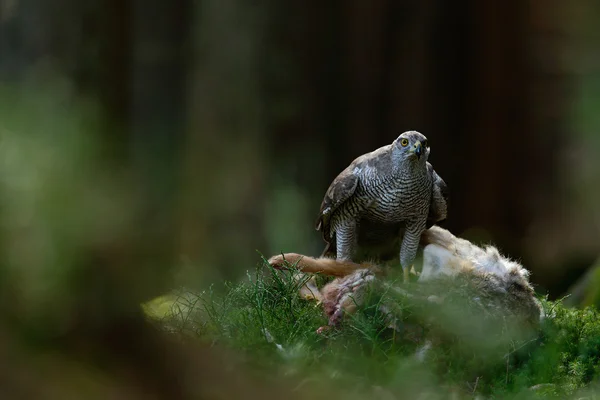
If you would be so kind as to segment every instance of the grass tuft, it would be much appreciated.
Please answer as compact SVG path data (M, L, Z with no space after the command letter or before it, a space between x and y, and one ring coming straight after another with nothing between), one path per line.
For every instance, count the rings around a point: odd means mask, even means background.
M450 393L464 399L478 395L487 398L578 398L592 395L600 377L600 315L595 308L573 309L540 296L539 300L546 316L536 332L525 335L510 322L510 317L489 307L482 309L480 297L475 302L468 284L458 278L426 290L446 292L448 300L443 305L417 300L421 297L393 290L394 284L376 284L367 290L364 303L355 314L346 316L340 328L317 335L316 330L327 323L320 304L300 298L298 291L308 278L293 267L286 271L275 270L264 259L241 283L226 282L218 294L213 288L199 294L182 290L173 296L170 310L162 319L162 326L186 337L221 345L236 351L260 378L296 378L307 391L333 387L352 398L385 393L401 398L429 395L433 398L446 398ZM385 310L392 310L396 320L392 325ZM320 277L322 283L328 279Z

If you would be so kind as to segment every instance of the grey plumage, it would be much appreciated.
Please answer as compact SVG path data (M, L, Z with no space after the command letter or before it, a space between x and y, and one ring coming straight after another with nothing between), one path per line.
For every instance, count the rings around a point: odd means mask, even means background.
M358 250L365 252L369 257L377 253L380 259L390 256L391 249L399 249L400 262L403 269L410 268L416 256L420 236L424 230L445 219L447 214L447 190L446 185L427 160L430 152L427 138L417 131L408 131L401 134L393 143L358 157L333 180L324 197L315 229L322 231L327 246L322 255L335 254L338 260L352 260Z

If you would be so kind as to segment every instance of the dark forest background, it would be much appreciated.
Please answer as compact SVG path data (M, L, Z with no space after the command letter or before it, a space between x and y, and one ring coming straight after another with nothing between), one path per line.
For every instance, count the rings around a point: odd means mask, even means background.
M313 226L323 194L333 178L356 156L391 142L402 131L416 129L428 136L432 147L430 160L451 189L450 215L444 226L459 236L492 243L530 269L535 288L555 299L578 289L577 301L583 301L586 282L599 257L600 197L600 51L599 5L592 1L508 0L500 2L427 0L330 1L152 0L55 0L0 0L0 127L3 139L3 203L4 291L12 321L36 332L36 322L61 320L51 338L88 331L177 285L201 288L224 279L237 279L259 262L258 250L267 256L284 250L315 255L323 249L321 239ZM33 183L27 186L19 172L29 168ZM106 337L128 337L121 327Z
M144 191L140 204L147 212L142 229L166 237L161 241L175 257L184 257L195 270L207 268L232 277L256 261L256 249L267 254L284 250L317 254L323 245L312 226L322 195L333 178L356 156L391 142L402 130L418 129L432 140L431 161L451 188L451 214L445 226L456 234L492 241L532 270L534 282L558 297L594 262L598 252L597 175L598 128L596 115L598 66L594 3L535 2L507 1L502 3L426 1L241 2L236 0L188 2L91 1L86 3L66 0L46 4L31 0L3 0L0 45L0 71L4 82L16 85L36 79L49 83L55 75L71 84L74 95L97 100L105 124L98 134L110 143L114 160L137 171L136 188Z

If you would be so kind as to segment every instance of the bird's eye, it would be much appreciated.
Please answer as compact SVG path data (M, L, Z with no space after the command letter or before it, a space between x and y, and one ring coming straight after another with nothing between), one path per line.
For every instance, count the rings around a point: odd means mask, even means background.
M407 146L409 142L408 139L404 138L403 138L400 143L401 143L402 148L403 147L406 147Z
M429 145L428 140L424 140L422 143L423 147L429 147Z

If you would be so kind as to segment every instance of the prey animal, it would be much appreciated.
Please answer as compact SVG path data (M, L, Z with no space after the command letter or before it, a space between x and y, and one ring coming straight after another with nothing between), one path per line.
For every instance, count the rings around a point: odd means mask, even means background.
M358 249L380 253L399 248L399 260L404 273L404 280L408 281L409 271L416 257L421 235L427 228L446 219L447 215L447 186L428 161L430 150L427 138L417 131L405 131L390 144L358 157L334 179L325 194L316 224L316 230L321 231L326 245L322 256L330 256L335 254L337 261L352 261Z
M439 302L446 298L466 295L473 296L471 304L482 310L481 314L484 318L496 316L503 325L513 317L531 327L537 325L544 317L544 312L529 281L529 271L520 264L501 254L497 248L491 245L481 246L456 236L449 231L438 226L434 226L424 232L420 239L423 249L422 270L418 280L423 294L432 295L427 297L429 301ZM352 313L363 304L365 288L380 283L387 287L397 291L402 289L388 285L389 268L369 262L358 263L323 257L315 258L295 253L287 253L272 256L268 262L274 268L285 269L292 265L305 274L317 274L336 277L319 290L313 275L300 290L300 294L307 299L314 298L323 304L330 326L337 326L344 314Z

